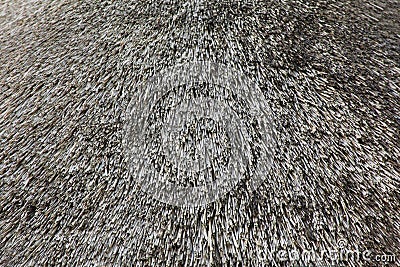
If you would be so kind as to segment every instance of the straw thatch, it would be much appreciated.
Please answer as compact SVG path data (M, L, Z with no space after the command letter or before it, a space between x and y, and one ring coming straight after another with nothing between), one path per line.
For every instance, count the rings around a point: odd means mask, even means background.
M0 266L290 266L302 262L282 261L276 256L279 251L295 251L332 249L345 239L347 249L371 250L372 254L394 254L400 259L400 139L400 21L398 0L342 1L224 1L131 0L99 1L1 0L0 8ZM229 193L207 206L187 208L171 206L155 200L153 196L142 191L131 177L123 146L125 114L138 82L145 81L162 70L179 63L199 60L220 62L240 70L261 88L271 112L276 133L272 167L263 184L254 192L242 181ZM345 263L350 266L370 266L375 263L352 259ZM326 257L317 263L329 264Z

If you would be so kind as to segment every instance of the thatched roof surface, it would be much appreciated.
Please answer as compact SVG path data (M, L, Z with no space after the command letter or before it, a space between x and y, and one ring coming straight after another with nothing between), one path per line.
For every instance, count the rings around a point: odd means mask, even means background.
M400 3L394 0L350 1L186 1L136 0L98 1L2 0L0 7L0 266L7 266L117 266L124 265L147 266L244 266L292 265L297 262L280 261L276 252L333 249L340 240L347 240L346 249L370 250L375 254L395 254L400 260L400 139ZM126 111L137 90L137 84L176 64L197 61L218 62L239 70L260 88L264 96L261 101L268 105L276 134L271 166L257 190L250 190L244 177L228 194L205 206L187 208L164 204L142 190L130 173L123 145ZM353 259L346 263L351 266L368 265L373 263ZM326 257L320 263L330 263Z

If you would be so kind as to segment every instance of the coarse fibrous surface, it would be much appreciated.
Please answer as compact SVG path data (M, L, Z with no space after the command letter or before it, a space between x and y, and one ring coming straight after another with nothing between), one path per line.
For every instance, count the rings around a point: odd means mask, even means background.
M400 2L396 0L314 0L243 0L114 0L0 0L0 266L292 266L296 264L332 264L332 256L315 259L281 257L286 252L322 251L337 248L370 252L369 258L342 258L339 263L348 266L377 266L379 255L395 255L385 263L393 267L400 262ZM262 184L255 191L248 187L245 178L226 194L205 206L179 207L162 203L140 188L132 177L123 145L126 111L141 82L147 81L162 71L178 64L199 61L217 62L239 70L260 88L264 98L259 100L269 107L275 133L275 144L269 169ZM229 136L209 122L209 130L222 145L228 142ZM229 160L229 146L221 145L220 163ZM192 120L194 124L204 125L208 122Z

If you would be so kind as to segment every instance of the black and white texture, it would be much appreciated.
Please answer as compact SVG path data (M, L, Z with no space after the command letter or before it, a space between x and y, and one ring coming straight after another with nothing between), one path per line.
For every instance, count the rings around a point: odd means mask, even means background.
M292 266L300 262L278 259L275 252L285 250L322 250L334 247L343 239L348 249L371 250L373 254L395 254L400 259L400 17L398 0L310 1L188 1L134 0L99 1L2 0L0 7L0 266L121 266ZM140 188L132 172L124 143L130 105L144 83L168 68L191 62L210 62L236 69L260 89L275 133L271 167L256 190L248 186L250 170L223 196L205 205L185 207L166 204ZM377 262L350 259L345 266L374 266ZM230 138L218 131L214 137L221 141ZM332 264L330 258L323 258L315 264ZM210 125L212 132L221 127ZM243 127L250 135L252 127ZM204 120L194 124L205 125Z
M194 207L208 204L221 198L241 181L247 180L246 185L250 191L255 191L264 181L273 164L272 160L275 147L274 130L271 112L260 89L244 75L237 70L223 64L202 61L180 64L167 69L138 85L130 101L125 122L124 148L131 175L140 189L152 195L157 199L165 203L181 207Z

